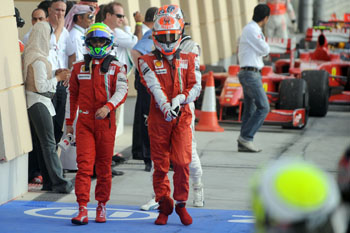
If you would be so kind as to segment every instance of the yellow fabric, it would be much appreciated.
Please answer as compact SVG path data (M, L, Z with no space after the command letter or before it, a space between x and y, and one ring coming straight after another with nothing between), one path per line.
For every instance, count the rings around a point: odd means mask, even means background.
M307 165L301 164L296 164L286 169L282 172L276 176L275 183L275 187L278 195L287 203L299 208L305 209L314 208L320 206L325 200L328 194L329 187L323 174L318 170L314 168Z

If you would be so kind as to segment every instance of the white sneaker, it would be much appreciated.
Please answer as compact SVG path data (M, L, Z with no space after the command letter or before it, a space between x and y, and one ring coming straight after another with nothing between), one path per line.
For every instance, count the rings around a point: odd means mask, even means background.
M259 152L263 151L261 149L256 147L253 143L254 142L248 141L247 141L243 139L240 136L237 141L238 143L238 152Z
M155 201L155 198L152 198L150 201L140 207L140 209L146 211L158 209L159 205L158 202Z
M198 183L200 184L193 184L193 191L194 195L193 204L194 207L203 207L204 205L204 192L202 183Z

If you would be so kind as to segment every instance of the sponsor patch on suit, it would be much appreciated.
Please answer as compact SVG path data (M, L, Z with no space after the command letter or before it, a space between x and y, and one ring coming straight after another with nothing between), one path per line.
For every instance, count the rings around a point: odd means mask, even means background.
M156 69L155 72L157 74L166 74L167 73L167 69Z
M180 60L180 68L183 69L187 69L188 67L188 61L186 60Z
M162 69L164 66L162 61L158 60L154 60L155 69Z
M89 73L89 71L86 71L85 66L86 65L82 65L80 71L80 73Z
M91 74L78 74L77 77L79 80L91 80Z

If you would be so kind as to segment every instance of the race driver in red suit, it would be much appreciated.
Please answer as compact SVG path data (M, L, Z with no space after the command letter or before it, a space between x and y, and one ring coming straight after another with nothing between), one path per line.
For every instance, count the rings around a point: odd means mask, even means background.
M72 218L72 223L80 225L88 224L88 217L87 204L89 200L91 177L93 173L93 168L95 164L97 178L97 182L95 190L95 198L98 202L98 206L96 210L96 222L106 222L106 203L109 199L111 190L111 167L113 152L116 129L115 120L115 109L125 101L128 88L126 74L126 67L117 61L113 56L109 55L113 45L113 35L110 29L104 23L97 23L90 26L85 35L85 42L88 53L84 58L84 61L78 62L74 64L72 74L69 83L69 92L66 107L66 117L67 133L73 133L73 129L72 125L78 108L79 115L76 128L76 139L78 171L76 175L75 190L79 207L79 213L77 217Z
M148 122L148 128L150 140L151 158L154 163L153 186L156 196L156 202L159 202L159 215L155 222L158 225L166 225L169 216L173 210L173 201L170 197L171 192L170 187L170 183L167 174L169 170L170 159L173 165L174 171L173 181L174 185L174 190L173 197L176 201L175 211L179 216L181 221L184 225L188 225L192 223L192 219L185 207L188 198L189 184L189 165L191 161L192 146L192 132L191 127L192 115L189 104L195 100L200 93L201 87L201 80L195 74L195 69L199 70L197 55L193 53L183 52L178 48L181 41L184 24L182 17L178 16L174 12L181 13L177 6L171 5L159 8L156 18L152 35L154 43L156 49L152 53L139 57L139 70L141 74L141 81L147 88L151 96L151 101Z

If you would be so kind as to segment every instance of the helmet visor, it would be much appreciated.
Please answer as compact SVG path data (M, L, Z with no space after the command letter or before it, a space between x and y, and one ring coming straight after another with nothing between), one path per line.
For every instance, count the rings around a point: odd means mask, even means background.
M101 37L93 37L89 39L89 43L94 45L95 44L101 44L105 45L108 41L108 39Z
M155 38L158 42L163 43L169 44L172 43L176 42L181 36L180 34L163 34L159 35L155 35Z
M86 37L87 39L95 37L110 39L110 35L107 31L101 30L91 30L91 31L87 33Z

